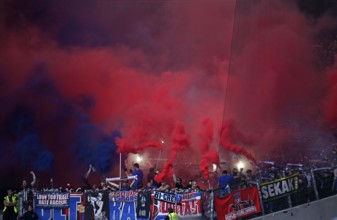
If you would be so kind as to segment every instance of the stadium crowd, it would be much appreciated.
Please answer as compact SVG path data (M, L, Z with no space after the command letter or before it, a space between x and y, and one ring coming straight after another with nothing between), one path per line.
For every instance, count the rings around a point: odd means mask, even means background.
M248 170L234 168L225 170L220 170L221 174L216 172L216 184L204 189L198 186L198 181L194 179L185 180L174 173L172 180L165 179L158 183L155 177L159 172L153 167L149 168L146 178L144 178L144 173L139 164L134 162L131 169L125 168L125 176L116 182L103 180L98 185L94 184L90 184L89 178L91 173L95 171L94 167L91 164L83 177L81 186L74 188L69 182L65 186L53 190L64 192L104 191L131 190L137 191L152 190L175 193L183 193L200 191L205 192L215 192L215 196L224 197L232 191L243 188L258 185L280 179L288 176L297 175L299 180L299 189L289 197L281 198L263 203L265 213L269 213L305 203L332 195L337 191L337 169L326 162L318 161L314 161L307 165L297 164L288 164L284 166L276 166L272 161L261 161L255 169L246 169ZM35 188L36 178L35 173L31 170L32 182L28 183L26 179L22 180L21 189L17 194L10 189L7 191L7 195L4 199L4 212L3 219L7 220L16 219L19 215L23 220L36 219L36 214L32 211L33 203L33 192ZM41 191L52 189L38 189Z

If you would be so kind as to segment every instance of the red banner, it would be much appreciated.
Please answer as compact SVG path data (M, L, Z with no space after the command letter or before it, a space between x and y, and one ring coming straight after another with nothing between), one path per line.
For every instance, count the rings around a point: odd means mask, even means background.
M182 218L187 217L198 217L202 216L201 197L201 193L199 192L195 192L193 193L181 194L177 194L175 195L175 199L176 203L170 203L163 201L158 200L154 198L152 217L153 220L164 219L168 214L168 208L170 207L176 210L177 214Z
M236 220L236 219L252 215L261 212L261 208L259 196L258 192L258 188L256 187L252 187L234 191L225 197L223 198L215 198L215 207L217 215L219 220Z

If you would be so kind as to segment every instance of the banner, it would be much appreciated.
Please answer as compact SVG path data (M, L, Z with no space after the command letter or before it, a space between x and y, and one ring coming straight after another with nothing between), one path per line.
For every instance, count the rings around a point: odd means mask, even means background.
M53 192L37 192L35 198L36 198L35 202L35 206L37 207L50 208L65 208L69 207L69 193Z
M138 191L137 201L136 212L137 218L142 219L148 219L150 218L152 201L151 192L149 191L140 191L139 193Z
M86 193L85 194L85 220L108 220L109 218L109 194L106 192L88 192Z
M81 193L72 193L70 194L69 203L69 207L67 208L63 208L45 207L37 206L37 194L41 194L39 193L35 193L34 197L34 201L35 211L37 214L39 218L39 220L51 220L49 219L58 220L84 220L84 211L83 194Z
M247 188L231 192L229 195L223 198L215 198L215 208L218 218L218 219L233 220L238 219L252 215L261 212L261 208L259 196L257 187L256 186Z
M118 220L122 219L129 220L136 220L136 209L137 197L138 193L134 191L117 191L115 192L111 192L109 195L110 216L109 220Z
M170 203L154 199L154 195L147 192L123 191L116 191L114 192L103 192L71 193L69 197L69 207L65 208L46 206L47 207L37 206L38 200L36 195L43 194L43 192L34 194L34 201L35 211L39 217L40 220L95 220L99 219L120 220L137 220L137 215L143 219L147 219L156 220L163 219L167 216L169 207L175 208L180 217L197 217L202 216L201 192L182 194L176 194L174 199L177 203Z
M163 201L169 203L175 203L176 201L175 196L176 195L171 193L167 193L156 191L154 191L154 199L156 200Z
M135 202L137 201L137 197L138 193L134 191L114 191L109 193L109 200L111 200L113 202Z
M160 200L155 199L155 192L153 195L154 199L153 210L152 215L154 220L158 220L163 219L168 215L168 208L174 208L179 216L180 217L198 217L202 216L201 197L201 193L199 192L192 192L194 193L180 194L176 194L175 199L174 197L175 203L172 203L172 199L168 200L171 202L167 202Z
M262 193L262 199L265 201L279 197L286 196L298 190L299 186L299 179L297 175L293 175L270 182L264 183L260 185L261 195Z

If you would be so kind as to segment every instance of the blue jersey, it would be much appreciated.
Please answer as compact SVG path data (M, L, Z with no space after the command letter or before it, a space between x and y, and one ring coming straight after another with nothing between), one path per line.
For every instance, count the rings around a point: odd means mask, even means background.
M143 182L143 174L142 170L138 169L134 171L133 170L132 175L136 175L137 176L137 180L135 180L135 182L133 186L133 189L137 189L142 186Z
M227 175L223 175L219 177L218 180L220 188L222 189L226 188L227 185L233 180L233 176Z

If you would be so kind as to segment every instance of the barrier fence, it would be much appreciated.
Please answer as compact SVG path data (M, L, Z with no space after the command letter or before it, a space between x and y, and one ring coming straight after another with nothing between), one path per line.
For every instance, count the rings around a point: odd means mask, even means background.
M293 175L236 190L225 195L219 190L212 190L184 193L178 193L154 191L89 191L82 193L73 193L54 191L34 191L34 203L35 211L41 220L117 220L121 219L125 220L142 219L151 219L155 220L164 219L168 214L168 209L173 208L182 219L224 219L228 220L241 219L248 219L302 204L332 195L336 192L333 189L333 180L327 176L323 176L315 175L312 181L306 182L303 175Z
M58 220L77 220L98 219L102 220L115 219L127 219L131 220L140 218L145 219L164 219L168 214L168 208L174 208L180 217L198 218L202 217L201 192L196 192L180 194L160 192L141 191L137 192L133 191L96 192L74 193L64 193L52 192L37 192L34 196L35 211L41 220L47 220L51 219Z

